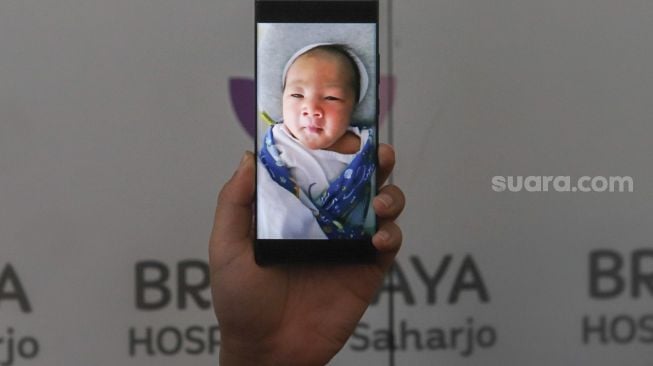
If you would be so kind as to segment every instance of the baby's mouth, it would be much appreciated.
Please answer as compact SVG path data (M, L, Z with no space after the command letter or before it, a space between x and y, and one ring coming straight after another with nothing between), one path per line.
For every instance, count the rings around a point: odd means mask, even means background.
M310 133L321 133L323 130L324 129L317 124L311 119L309 119L305 121L305 129Z
M310 133L320 133L323 129L317 126L313 125L307 125L306 128Z

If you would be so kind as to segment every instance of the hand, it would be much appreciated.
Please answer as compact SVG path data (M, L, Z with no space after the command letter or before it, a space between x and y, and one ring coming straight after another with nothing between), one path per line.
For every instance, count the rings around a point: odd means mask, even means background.
M247 151L234 175L225 185L219 195L209 249L213 302L221 333L220 363L224 366L239 365L324 365L344 346L382 282L385 274L391 266L402 241L401 230L394 222L403 209L405 201L403 193L396 186L388 185L382 188L373 203L379 222L379 230L371 240L380 253L375 264L323 265L315 264L260 267L254 261L253 246L252 204L254 197L255 156ZM382 143L379 148L379 169L377 175L380 187L391 173L395 160L393 148Z

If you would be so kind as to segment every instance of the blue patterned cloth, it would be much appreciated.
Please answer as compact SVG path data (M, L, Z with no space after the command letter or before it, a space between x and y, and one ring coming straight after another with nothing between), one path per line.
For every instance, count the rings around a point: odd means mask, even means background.
M365 230L363 225L371 197L371 180L376 167L375 160L375 151L373 130L369 129L370 135L365 145L343 172L315 199L310 199L316 210L312 210L316 220L324 233L330 239L361 239L371 236ZM263 145L259 154L261 161L274 181L297 197L304 194L300 189L291 175L289 169L280 157L275 144L272 128L269 128L265 136Z

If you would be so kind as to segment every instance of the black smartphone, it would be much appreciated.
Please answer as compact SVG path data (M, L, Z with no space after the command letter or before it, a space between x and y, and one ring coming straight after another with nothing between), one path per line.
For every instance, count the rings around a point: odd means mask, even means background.
M291 1L257 0L255 5L257 134L255 150L257 155L255 237L254 249L256 262L260 265L283 263L328 262L364 262L374 260L377 253L370 240L378 228L372 202L376 193L379 99L378 0L362 1Z

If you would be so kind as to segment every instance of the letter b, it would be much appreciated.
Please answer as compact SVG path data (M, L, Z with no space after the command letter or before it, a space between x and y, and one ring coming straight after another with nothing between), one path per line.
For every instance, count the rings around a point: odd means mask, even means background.
M590 291L590 297L597 299L607 299L617 297L624 291L625 285L625 281L620 272L623 266L623 259L618 252L609 250L596 250L590 252L589 269Z
M141 310L155 310L160 309L168 305L171 299L171 292L167 285L167 281L169 277L169 270L165 264L157 261L143 261L137 262L135 270L136 294L136 307ZM158 296L146 296L146 292L158 293ZM154 274L155 278L146 278L148 273Z

